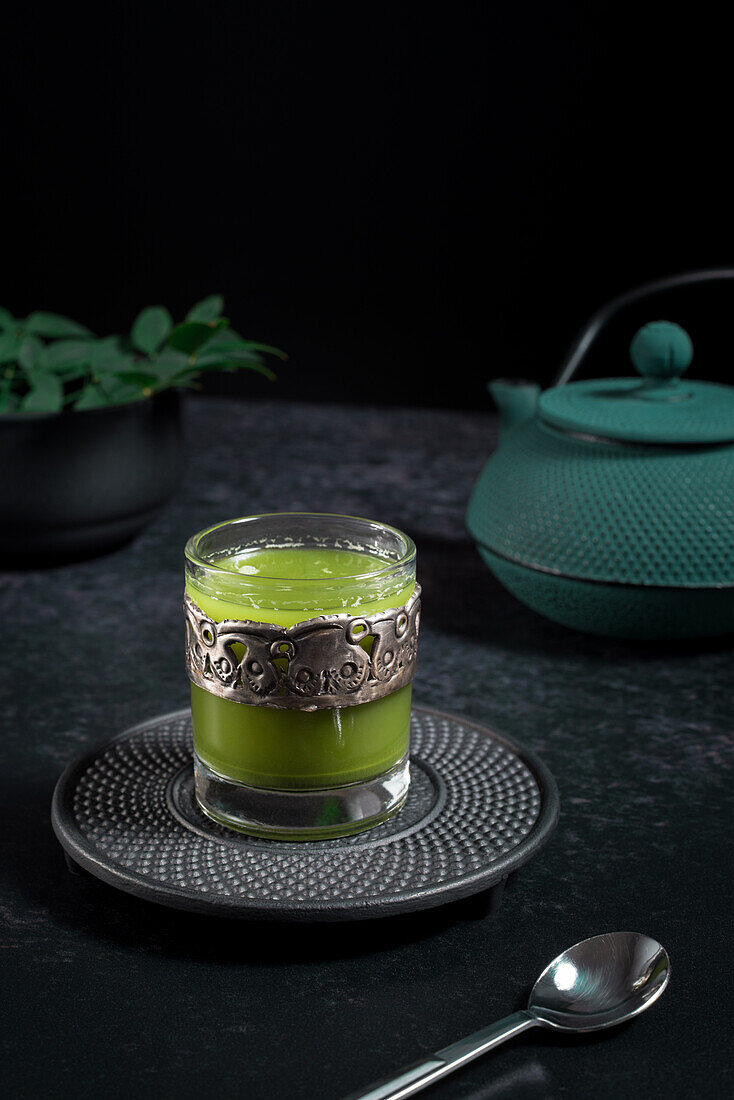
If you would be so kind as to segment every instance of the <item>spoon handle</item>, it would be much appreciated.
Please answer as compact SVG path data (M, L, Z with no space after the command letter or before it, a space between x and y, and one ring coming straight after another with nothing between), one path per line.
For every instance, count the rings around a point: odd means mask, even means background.
M519 1011L464 1038L438 1051L428 1058L407 1066L398 1074L374 1083L368 1090L352 1093L344 1100L404 1100L443 1077L537 1023L534 1017L527 1011Z

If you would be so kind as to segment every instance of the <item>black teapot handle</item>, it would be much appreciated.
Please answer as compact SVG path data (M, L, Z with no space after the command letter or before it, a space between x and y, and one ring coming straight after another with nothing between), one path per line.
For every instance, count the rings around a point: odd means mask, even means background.
M734 268L714 268L683 273L646 283L613 299L600 308L589 320L568 349L553 385L560 386L569 382L600 331L616 313L626 306L646 297L658 292L688 285L720 280L734 279Z

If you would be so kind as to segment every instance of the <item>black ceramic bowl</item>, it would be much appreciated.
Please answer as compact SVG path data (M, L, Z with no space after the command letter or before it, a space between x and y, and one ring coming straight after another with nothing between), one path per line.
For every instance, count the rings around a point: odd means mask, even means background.
M153 517L177 486L182 466L182 438L179 394L167 391L145 400L111 408L60 414L33 414L0 416L0 462L4 475L0 484L0 557L5 563L19 565L89 556L114 548L135 536Z

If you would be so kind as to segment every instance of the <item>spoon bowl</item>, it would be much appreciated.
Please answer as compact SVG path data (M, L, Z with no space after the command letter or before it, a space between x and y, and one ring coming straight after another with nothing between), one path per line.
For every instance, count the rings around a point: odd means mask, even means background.
M576 1032L596 1030L620 1024L645 1010L662 994L670 977L670 962L666 951L657 941L643 934L618 932L599 935L576 944L554 959L536 981L529 998L528 1011L543 1026Z

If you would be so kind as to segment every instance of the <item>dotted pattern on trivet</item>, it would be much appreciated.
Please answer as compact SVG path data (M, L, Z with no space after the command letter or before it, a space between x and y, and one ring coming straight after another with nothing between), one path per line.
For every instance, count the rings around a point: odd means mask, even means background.
M74 779L73 799L61 780L55 804L71 811L55 810L57 833L72 857L86 856L107 872L101 876L113 882L115 873L145 882L141 893L161 892L160 900L176 903L166 892L211 903L212 910L273 909L273 915L294 909L385 908L406 898L441 894L480 876L479 890L489 885L493 866L499 868L495 881L508 872L507 857L517 852L519 864L530 856L517 851L534 830L543 810L544 833L549 835L555 822L556 791L548 775L544 783L510 746L469 721L414 706L411 735L411 787L403 810L384 825L352 837L314 843L259 840L232 832L206 819L193 797L190 714L187 710L158 718L112 740L95 753Z

